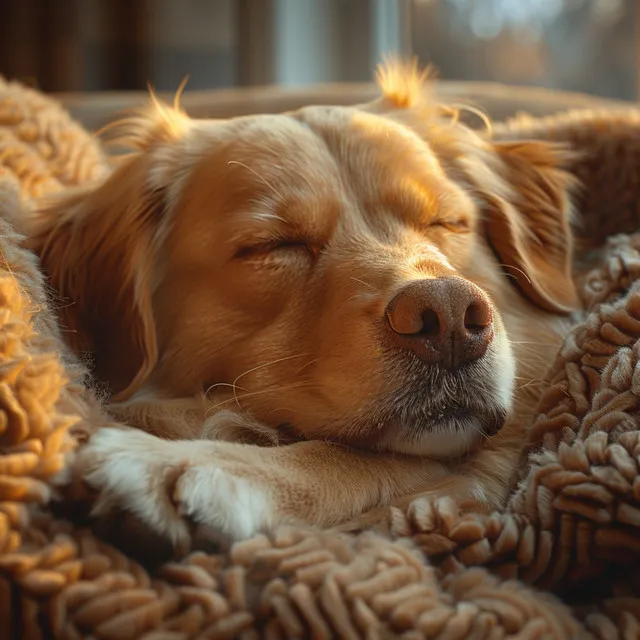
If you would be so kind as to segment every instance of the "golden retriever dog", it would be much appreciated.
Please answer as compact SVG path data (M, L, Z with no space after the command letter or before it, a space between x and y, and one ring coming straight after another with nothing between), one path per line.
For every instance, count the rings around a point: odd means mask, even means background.
M380 98L358 107L308 107L290 113L219 120L193 120L178 109L158 104L117 124L118 133L134 150L104 182L45 205L28 221L26 233L61 301L60 321L76 353L90 356L94 374L109 396L111 412L131 428L98 430L78 453L77 467L100 493L98 512L115 509L128 511L176 545L188 545L193 522L235 541L289 523L329 527L418 495L448 495L490 507L502 504L512 484L542 379L577 304L572 278L571 177L564 169L567 151L542 141L498 142L459 123L456 111L436 103L421 71L411 64L389 64L379 71Z

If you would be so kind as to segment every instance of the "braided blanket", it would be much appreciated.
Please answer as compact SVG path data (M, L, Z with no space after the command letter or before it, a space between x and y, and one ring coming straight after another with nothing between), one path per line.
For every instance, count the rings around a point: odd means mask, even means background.
M391 509L384 513L381 531L350 534L292 529L238 544L227 554L198 554L148 570L77 523L57 517L51 506L75 446L74 430L110 421L82 382L82 371L68 355L47 304L46 290L34 257L23 249L9 223L38 195L93 179L110 169L98 145L55 104L37 93L0 81L0 455L0 638L186 639L191 638L559 638L640 638L640 235L633 234L640 219L640 113L571 113L544 120L519 119L493 129L498 137L541 137L573 141L584 153L573 168L586 185L579 199L583 267L577 275L588 315L567 337L550 371L531 432L529 458L516 491L503 511L489 514L463 514L452 501L418 499L405 510Z

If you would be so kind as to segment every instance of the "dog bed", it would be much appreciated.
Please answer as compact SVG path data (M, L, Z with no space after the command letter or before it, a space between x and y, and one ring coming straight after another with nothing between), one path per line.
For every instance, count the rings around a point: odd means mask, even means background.
M494 127L491 135L502 138L537 137L572 141L581 153L573 168L585 184L577 199L581 213L579 290L590 312L567 337L550 370L533 426L520 482L503 511L487 514L464 514L449 500L416 499L406 510L388 509L381 517L379 531L353 534L290 529L235 545L227 554L194 553L179 562L165 563L150 571L73 520L60 518L52 507L76 445L76 434L109 422L62 343L35 258L22 248L10 225L37 196L91 180L110 170L108 161L93 138L72 121L57 104L38 93L0 80L0 475L0 638L188 639L193 638L475 638L640 638L640 234L634 234L640 220L640 111L576 112L539 120L524 117Z

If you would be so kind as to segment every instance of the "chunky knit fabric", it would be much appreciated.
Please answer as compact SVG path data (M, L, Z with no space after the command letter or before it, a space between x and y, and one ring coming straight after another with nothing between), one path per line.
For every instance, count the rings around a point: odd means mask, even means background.
M150 571L73 522L56 517L50 506L76 445L72 430L108 422L65 349L49 308L45 287L35 258L23 249L7 221L21 214L33 197L100 177L109 167L97 143L52 102L37 93L0 81L0 398L0 638L188 639L193 638L487 638L640 638L640 235L636 235L640 198L640 116L636 113L574 113L547 120L520 119L494 128L495 137L538 137L572 141L584 152L573 168L586 184L578 203L586 218L581 231L585 246L596 247L603 235L622 231L591 257L590 267L579 274L580 290L590 314L569 334L550 371L531 432L528 462L516 491L503 511L483 515L463 513L449 500L417 500L405 511L390 508L383 517L384 533L343 534L294 529L240 543L226 554L196 554Z

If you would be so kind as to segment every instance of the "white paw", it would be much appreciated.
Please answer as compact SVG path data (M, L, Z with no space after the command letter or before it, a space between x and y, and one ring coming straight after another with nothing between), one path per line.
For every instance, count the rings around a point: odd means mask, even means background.
M87 483L101 493L92 513L97 516L122 509L133 514L157 534L167 539L178 549L185 550L191 546L191 530L187 518L233 541L249 537L269 526L270 512L266 493L231 470L235 465L224 457L221 447L223 443L200 441L167 441L137 430L105 428L98 431L80 451L78 463L80 471Z
M267 494L247 479L233 475L213 462L190 467L182 474L177 483L174 498L180 513L193 521L225 536L232 541L245 539L270 528L272 511Z
M169 447L170 443L140 431L110 428L104 428L97 432L80 451L78 462L84 478L89 485L99 491L99 497L91 514L98 516L114 511L124 510L132 513L159 535L168 538L175 547L183 548L189 544L189 531L186 523L180 516L171 500L172 487L182 470L177 458L173 457Z

